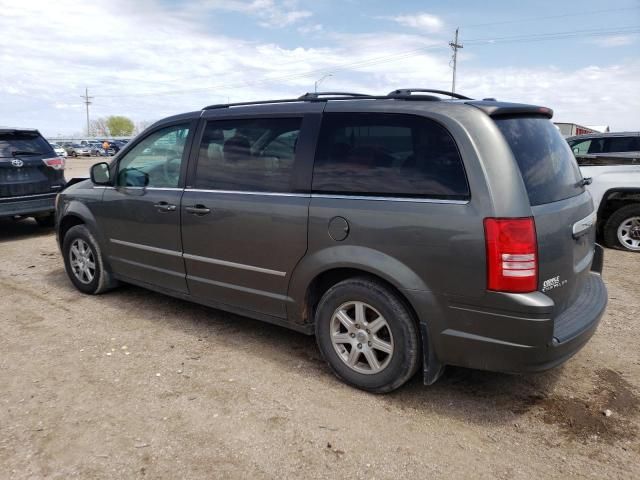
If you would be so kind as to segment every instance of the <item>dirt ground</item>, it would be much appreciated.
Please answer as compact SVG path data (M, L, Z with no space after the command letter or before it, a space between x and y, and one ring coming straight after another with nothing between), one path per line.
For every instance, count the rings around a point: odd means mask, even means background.
M424 387L418 377L395 393L379 397L350 388L334 378L321 359L312 337L128 286L94 298L77 292L67 280L52 232L28 220L17 222L0 221L0 478L160 478L164 479L223 478L640 478L640 274L640 255L607 250L604 269L611 304L592 342L564 366L541 374L516 376L450 368L436 385ZM91 160L76 160L73 176L84 170Z

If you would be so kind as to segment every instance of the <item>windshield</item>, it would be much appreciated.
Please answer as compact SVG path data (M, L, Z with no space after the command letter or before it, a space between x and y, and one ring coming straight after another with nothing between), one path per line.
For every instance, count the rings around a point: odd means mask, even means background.
M52 147L36 132L11 132L9 133L0 133L0 157L12 157L15 152L22 152L23 155L26 152L35 152L35 154L51 154Z
M496 123L507 141L519 166L529 197L531 206L554 202L578 195L584 191L582 184L582 177L576 161L568 144L557 129L548 119L540 117L513 117L496 119Z

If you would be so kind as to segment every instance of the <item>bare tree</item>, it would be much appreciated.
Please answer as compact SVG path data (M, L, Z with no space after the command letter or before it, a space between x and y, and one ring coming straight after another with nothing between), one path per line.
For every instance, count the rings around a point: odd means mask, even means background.
M88 136L101 137L109 137L110 135L109 129L106 122L106 118L98 118L90 121L90 132L88 132Z
M154 123L155 123L155 121L143 120L136 123L134 131L134 134L139 134Z

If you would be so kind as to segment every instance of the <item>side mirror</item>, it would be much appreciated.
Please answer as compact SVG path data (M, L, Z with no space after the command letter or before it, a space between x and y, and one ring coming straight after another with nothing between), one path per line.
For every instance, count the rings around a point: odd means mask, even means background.
M92 182L96 185L109 185L111 182L110 172L109 168L109 164L105 162L100 162L92 166L90 170L90 177Z

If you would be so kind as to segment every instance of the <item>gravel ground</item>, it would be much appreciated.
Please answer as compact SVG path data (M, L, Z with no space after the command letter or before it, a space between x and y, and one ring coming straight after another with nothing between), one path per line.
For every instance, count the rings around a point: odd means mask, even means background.
M610 299L609 309L592 341L564 366L542 374L515 376L451 368L435 386L424 387L418 377L392 395L376 396L350 388L334 378L321 359L312 338L249 319L194 305L128 285L96 298L77 293L66 277L52 231L38 228L32 220L17 222L0 221L0 478L400 478L568 478L640 478L640 338L637 323L640 312L640 255L606 250L605 273ZM76 176L94 160L70 160Z

